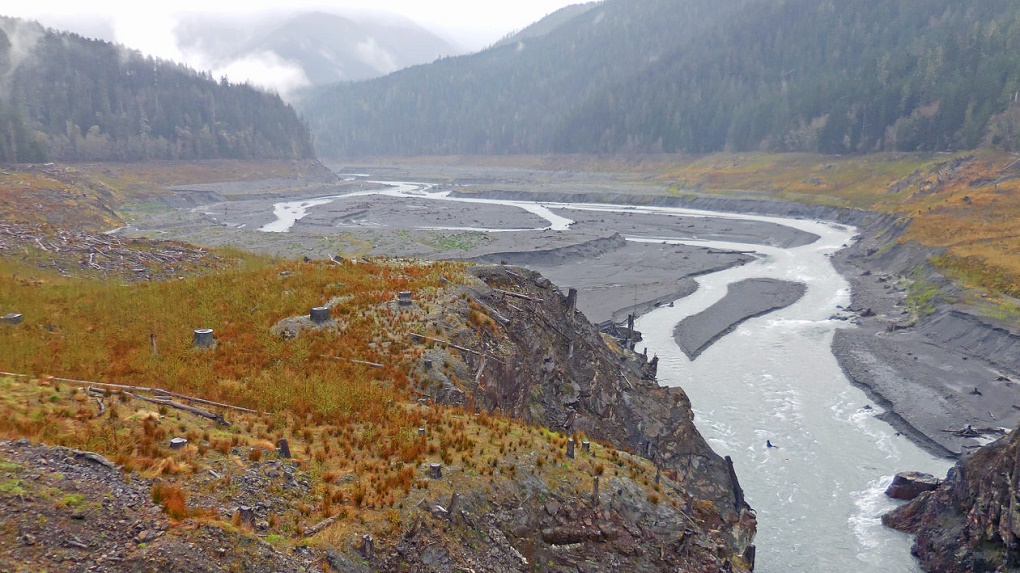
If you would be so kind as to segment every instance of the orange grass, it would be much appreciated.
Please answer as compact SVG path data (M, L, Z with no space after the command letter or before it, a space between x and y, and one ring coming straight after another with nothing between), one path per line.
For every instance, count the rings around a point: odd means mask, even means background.
M96 281L74 281L52 278L40 284L22 282L0 261L0 310L23 313L26 322L16 327L0 329L0 370L161 388L264 411L284 411L301 416L310 414L322 419L340 419L356 415L365 420L388 419L394 398L402 396L408 383L407 363L416 357L415 350L403 343L417 319L393 309L397 290L415 290L423 300L436 295L440 275L455 276L463 267L455 263L417 264L346 264L289 262L277 265L257 265L174 282L125 285ZM331 309L342 329L308 329L289 341L271 330L283 318L307 314L309 309L338 297L345 301ZM214 328L217 347L203 350L191 347L195 328ZM352 360L386 364L383 369L372 368ZM153 352L150 335L155 335L157 351Z

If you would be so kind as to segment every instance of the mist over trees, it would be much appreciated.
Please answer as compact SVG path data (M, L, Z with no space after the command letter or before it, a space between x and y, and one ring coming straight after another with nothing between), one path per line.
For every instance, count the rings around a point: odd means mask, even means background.
M34 23L0 17L0 162L69 161L238 158L247 159L274 159L312 157L314 152L307 127L280 98L244 85L228 84L174 63L146 57L117 45L45 29Z
M416 154L694 152L767 150L842 153L881 151L949 151L988 145L1020 150L1020 5L1008 0L705 0L605 0L540 34L524 34L478 54L444 60L374 80L321 89L303 103L321 155Z

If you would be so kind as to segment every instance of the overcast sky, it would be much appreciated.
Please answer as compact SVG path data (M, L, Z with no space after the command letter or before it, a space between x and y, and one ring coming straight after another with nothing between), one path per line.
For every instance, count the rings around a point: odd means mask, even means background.
M115 0L24 0L4 2L7 6L0 8L0 15L34 18L54 27L63 22L70 24L75 21L98 31L111 28L115 34L114 40L153 56L176 59L181 55L175 52L171 34L176 14L185 12L246 13L263 10L308 8L339 11L362 10L389 12L407 17L471 50L476 50L490 44L508 33L519 29L564 6L586 0L293 0L168 0L161 2L150 2Z
M184 63L197 70L211 72L214 78L225 76L235 83L247 82L275 91L286 99L310 83L303 70L293 62L282 60L273 53L261 53L230 61L217 60L208 53L179 47L174 32L180 17L185 14L206 13L244 20L245 16L275 12L325 11L350 16L366 12L398 15L413 21L460 47L464 53L477 51L565 6L586 1L581 0L167 0L152 2L121 0L9 0L0 7L0 15L34 19L49 27L74 32L85 36L119 43L148 55Z

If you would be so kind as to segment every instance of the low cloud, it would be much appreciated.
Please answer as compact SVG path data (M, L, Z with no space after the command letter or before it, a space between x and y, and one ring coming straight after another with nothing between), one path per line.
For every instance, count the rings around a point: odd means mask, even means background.
M356 52L359 59L383 74L387 74L397 70L399 67L393 55L378 45L374 37L369 39L356 45Z
M242 58L233 60L222 64L211 66L213 77L219 77L226 76L231 83L248 83L257 87L278 93L284 100L288 100L296 90L312 85L303 69L298 63L286 60L270 50L246 55Z

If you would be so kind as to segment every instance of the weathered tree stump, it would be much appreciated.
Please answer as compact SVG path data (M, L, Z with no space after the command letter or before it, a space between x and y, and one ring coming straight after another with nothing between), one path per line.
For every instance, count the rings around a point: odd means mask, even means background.
M431 463L429 469L429 477L432 479L442 479L442 473L441 464L437 463Z
M433 363L432 359L428 358L427 357L424 361L424 366L426 370L431 370L433 367Z
M593 485L592 502L596 507L599 503L599 480L600 480L599 476L595 476L593 481Z
M213 329L204 328L194 330L194 336L193 343L195 347L206 348L213 346L215 342L213 333Z
M277 451L280 458L285 459L291 459L291 452L289 448L289 442L284 438L280 438L277 444Z
M328 322L331 318L331 313L328 307L321 306L311 308L310 313L310 320L316 324L322 324Z
M452 521L454 517L454 513L456 504L460 497L459 493L454 493L451 495L451 499L447 509L447 515L448 519Z
M412 303L412 295L411 291L399 291L398 294L398 302L399 306L410 306Z
M426 428L422 427L419 427L417 431L419 437L424 437L426 434Z
M577 288L568 288L567 305L567 317L571 316L575 310L576 306L577 294Z
M175 450L184 448L187 445L188 441L186 438L177 437L170 440L170 448Z
M237 514L242 528L254 529L255 525L255 512L253 507L247 506L240 506L237 510Z
M582 441L581 446L582 451L588 454L590 454L590 442L588 441Z
M567 445L566 454L568 458L573 459L575 458L575 440L571 438L568 440Z
M23 320L23 315L19 313L10 313L0 317L0 323L7 325L16 325L20 324Z
M370 534L365 534L362 538L362 543L361 552L362 556L366 559L371 559L373 555L374 551L374 540Z

